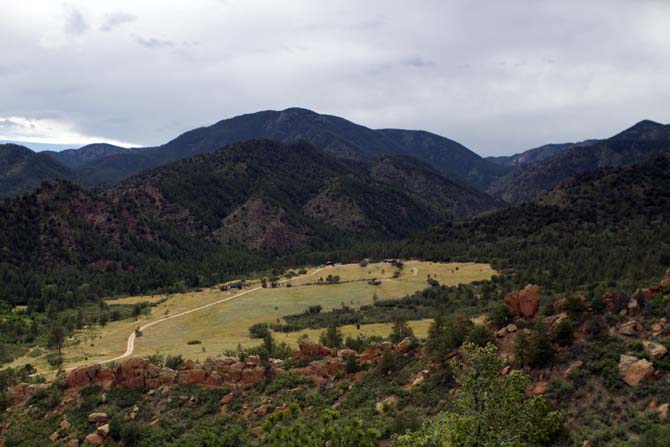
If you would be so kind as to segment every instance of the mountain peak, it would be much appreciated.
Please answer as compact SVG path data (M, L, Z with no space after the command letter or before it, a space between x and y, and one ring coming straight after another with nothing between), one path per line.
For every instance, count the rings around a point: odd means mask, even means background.
M659 123L651 120L646 119L637 123L631 127L616 135L612 138L619 139L636 139L653 140L663 138L667 138L670 133L670 126Z

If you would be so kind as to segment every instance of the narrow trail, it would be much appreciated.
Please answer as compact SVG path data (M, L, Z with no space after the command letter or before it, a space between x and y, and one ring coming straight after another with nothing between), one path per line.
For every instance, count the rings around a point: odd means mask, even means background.
M215 306L227 302L258 290L262 289L262 285L257 287L243 291L234 295L203 305L157 320L148 323L139 327L139 331L141 332L148 328L169 320L181 317L185 315ZM126 351L121 355L98 363L103 364L117 361L131 356L134 352L136 336L134 331L128 336ZM292 280L305 278L316 274L331 266L318 268L310 273L293 277ZM280 280L278 284L283 284L291 280Z

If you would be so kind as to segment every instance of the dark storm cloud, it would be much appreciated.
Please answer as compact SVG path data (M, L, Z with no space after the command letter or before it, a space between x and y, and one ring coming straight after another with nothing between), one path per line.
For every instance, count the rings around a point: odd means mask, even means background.
M414 2L390 0L315 2L311 0L191 0L187 2L167 2L163 0L67 0L65 4L48 0L23 0L5 4L0 19L0 39L6 43L0 63L0 119L36 123L32 136L47 142L109 140L144 145L161 144L186 130L244 113L297 106L342 116L373 128L388 127L424 129L453 138L484 154L509 153L550 142L570 141L611 135L643 118L670 122L670 56L670 3L666 1L608 0L421 0ZM1 128L0 138L10 139L11 129Z

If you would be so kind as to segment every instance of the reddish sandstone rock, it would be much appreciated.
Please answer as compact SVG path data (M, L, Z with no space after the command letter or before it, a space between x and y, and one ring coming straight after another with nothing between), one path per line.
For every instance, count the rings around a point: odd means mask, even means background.
M131 358L119 364L114 370L115 378L115 384L122 387L132 390L143 390L145 387L145 373L148 363L145 359L137 357L135 358Z
M104 439L101 435L96 432L90 434L85 437L85 443L96 446L102 445L104 441Z
M309 365L309 370L314 374L324 378L331 378L340 370L344 369L344 364L342 360L338 358L329 358L314 362Z
M651 376L654 372L653 364L645 359L638 359L637 357L626 355L620 355L620 359L618 368L624 382L630 386L635 387L644 379Z
M380 358L383 353L381 346L377 344L370 344L358 357L359 362L364 363L370 363Z
M667 273L666 273L663 279L660 284L662 288L666 290L666 291L670 290L670 272L669 272Z
M320 344L312 342L308 340L301 340L299 343L299 351L292 352L292 357L296 360L311 361L319 359L323 357L329 356L333 354L330 349Z
M94 365L90 366L85 366L77 368L71 371L68 376L67 379L68 386L74 388L88 386L92 384L96 383L97 376L102 368L100 365Z
M255 367L251 368L247 368L243 370L241 376L240 383L246 385L264 381L265 379L265 369L261 367Z
M177 375L177 382L181 384L185 384L200 385L204 384L207 378L207 375L204 369L198 368L192 369L187 369L179 371Z
M539 309L541 295L539 286L529 284L524 289L517 291L513 291L505 296L504 300L510 310L515 316L529 319L534 317L537 313Z
M396 351L402 354L407 353L412 350L414 346L414 342L412 338L408 337L404 339L396 346Z
M603 303L607 312L613 313L615 296L613 292L614 291L608 290L603 293L602 298Z
M531 386L530 393L535 396L540 395L546 394L549 390L549 386L547 382L542 381L536 383Z

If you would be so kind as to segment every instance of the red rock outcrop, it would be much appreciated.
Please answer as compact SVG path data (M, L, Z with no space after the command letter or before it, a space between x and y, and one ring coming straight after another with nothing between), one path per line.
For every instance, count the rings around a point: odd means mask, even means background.
M515 316L527 319L533 318L537 313L539 309L541 295L540 294L540 286L530 284L521 290L511 292L505 296L504 300L509 309Z
M299 343L299 350L292 353L293 360L313 361L320 359L327 356L336 355L331 349L324 346L318 343L315 343L308 340L300 340Z
M201 368L193 363L188 363L179 371L159 367L141 358L131 358L121 363L116 367L112 369L97 365L77 368L68 375L67 381L69 386L74 388L92 385L100 385L105 387L118 386L133 390L157 389L161 386L179 383L215 387L247 385L265 380L265 367L259 366L260 360L253 359L244 363L234 359L207 359Z

